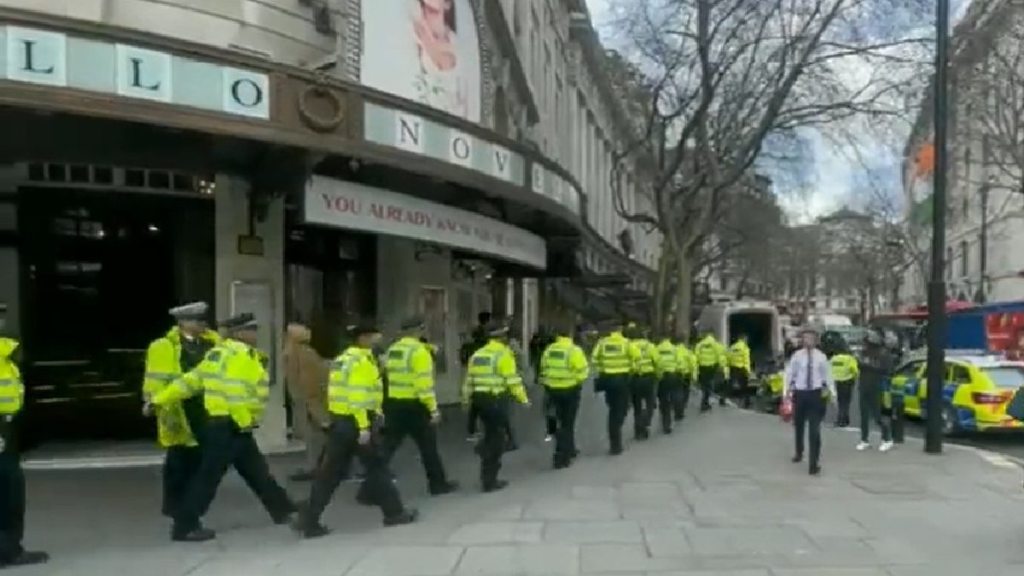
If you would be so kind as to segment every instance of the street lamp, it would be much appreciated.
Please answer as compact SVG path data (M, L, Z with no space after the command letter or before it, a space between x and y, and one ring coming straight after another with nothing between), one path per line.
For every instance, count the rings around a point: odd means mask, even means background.
M947 130L949 38L949 0L937 0L936 21L936 59L934 109L934 139L935 161L933 174L931 272L928 294L928 332L926 422L925 452L935 454L942 453L943 436L942 423L944 409L943 394L945 380L946 290L944 268L947 175L948 168Z

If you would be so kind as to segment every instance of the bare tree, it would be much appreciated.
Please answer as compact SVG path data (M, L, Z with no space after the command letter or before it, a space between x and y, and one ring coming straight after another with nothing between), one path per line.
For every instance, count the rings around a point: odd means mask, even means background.
M623 0L618 3L616 28L627 47L623 51L634 64L633 85L625 93L636 95L631 107L640 113L636 138L617 153L613 178L618 212L628 221L646 224L660 231L664 240L655 305L655 322L659 329L674 306L676 332L687 333L692 294L691 284L707 237L730 205L728 198L749 173L771 134L791 134L808 127L825 126L862 115L899 114L900 75L886 72L886 66L908 66L896 48L916 41L879 25L887 14L913 12L915 0ZM618 173L634 169L646 172L636 181L652 209L628 210ZM662 307L669 286L674 286L673 305ZM845 63L860 64L857 75L846 74Z

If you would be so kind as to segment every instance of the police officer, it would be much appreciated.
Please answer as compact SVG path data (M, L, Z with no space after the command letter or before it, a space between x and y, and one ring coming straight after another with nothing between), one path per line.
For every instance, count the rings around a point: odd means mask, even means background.
M623 323L612 320L605 323L606 335L599 339L592 352L592 364L596 372L595 385L595 392L603 392L608 411L608 433L611 456L623 453L622 426L629 408L632 365L629 352L630 342L622 333Z
M255 347L258 335L258 324L251 314L240 314L221 323L227 337L209 352L197 366L153 396L151 402L159 410L201 394L206 415L201 441L202 459L199 469L190 483L184 499L174 512L174 523L171 536L174 541L199 542L215 538L214 532L202 526L200 519L208 509L229 466L233 466L249 487L259 498L275 523L286 524L296 508L285 492L273 477L252 433L261 421L269 393L268 377L261 355Z
M698 367L696 357L686 344L684 339L680 339L676 347L677 349L678 362L680 366L680 385L674 397L673 404L674 419L677 423L685 418L685 411L689 404L691 391L697 378Z
M15 434L16 418L24 404L24 388L15 356L19 353L19 341L5 336L7 309L6 304L0 303L0 568L40 564L49 561L48 553L36 551L26 551L22 546L24 531L25 501L25 481Z
M400 324L404 335L389 347L385 355L387 390L383 405L385 420L383 453L389 460L407 435L412 437L418 448L428 481L429 490L432 495L440 495L452 492L457 488L457 484L448 480L437 447L436 426L441 420L435 393L435 377L433 355L429 346L423 342L425 331L425 321L420 317L411 317Z
M350 329L356 340L332 363L328 386L328 407L332 420L324 456L320 467L316 472L307 504L301 509L294 528L307 538L316 538L329 534L329 529L320 523L320 518L354 458L358 456L365 470L363 488L369 501L380 507L385 527L413 523L418 518L418 511L404 507L398 490L392 481L386 458L378 445L382 404L384 399L383 383L373 348L382 340L379 330L367 324L361 324Z
M484 435L477 448L481 461L480 473L481 485L484 493L500 490L507 486L507 482L497 477L501 467L501 459L506 447L509 413L509 400L514 399L525 405L530 405L516 362L514 351L508 346L509 326L504 323L493 323L487 329L488 343L473 353L469 360L462 393L463 403L479 414L484 427Z
M679 352L676 346L667 335L662 335L658 340L655 366L658 379L657 390L658 406L661 419L662 432L669 435L672 431L673 414L682 385L682 369Z
M145 400L149 401L169 384L197 366L205 356L220 340L219 335L205 326L208 307L206 302L195 302L170 309L169 313L177 323L163 336L153 341L147 349L143 394ZM205 416L202 395L195 395L179 403L173 403L156 410L159 443L166 451L163 469L163 515L172 518L201 462L202 456L197 439L200 434Z
M860 371L858 360L851 354L848 346L845 341L841 339L832 350L824 350L829 357L833 375L836 385L838 406L835 427L846 427L850 425L850 410L853 394Z
M697 359L698 371L698 378L702 394L700 410L706 412L712 409L710 400L712 391L716 389L716 383L729 375L722 345L718 342L711 332L707 332L704 337L694 346L694 353ZM724 404L724 400L721 400L720 404Z
M645 440L649 438L649 429L654 413L657 378L655 363L657 353L655 347L647 338L643 329L633 324L626 335L630 340L630 356L632 367L631 392L634 420L634 430L636 439Z
M555 419L554 433L556 442L553 458L553 467L557 469L568 467L577 454L575 442L575 423L580 401L582 385L589 376L589 366L585 353L572 339L570 330L564 329L542 352L538 365L539 381L543 385Z
M733 395L741 400L743 408L748 408L750 404L749 383L751 367L750 349L746 340L746 336L741 334L729 348L728 353L729 376ZM724 394L720 399L720 403L724 403Z

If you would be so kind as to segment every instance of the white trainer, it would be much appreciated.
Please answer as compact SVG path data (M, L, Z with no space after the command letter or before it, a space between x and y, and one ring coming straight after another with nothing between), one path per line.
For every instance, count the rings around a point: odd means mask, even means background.
M891 441L886 441L881 443L879 447L879 451L882 452L887 452L894 448L894 443Z
M856 447L857 451L864 451L870 448L871 448L871 444L867 442L863 442L858 443Z

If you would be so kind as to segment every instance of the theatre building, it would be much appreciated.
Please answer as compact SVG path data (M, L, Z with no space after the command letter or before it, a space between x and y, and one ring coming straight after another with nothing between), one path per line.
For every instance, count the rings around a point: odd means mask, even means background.
M588 200L571 173L538 149L493 128L494 77L473 1L454 1L460 38L453 49L460 62L451 74L427 72L414 45L389 45L382 25L390 16L363 0L361 61L364 74L311 72L290 61L151 32L137 21L16 10L2 6L26 2L0 2L0 261L0 300L9 310L8 327L24 343L22 364L27 388L26 432L31 444L46 446L73 440L146 439L153 424L140 416L143 357L147 344L171 327L167 309L184 301L209 300L215 319L252 311L261 322L261 346L270 353L275 384L266 422L257 432L265 447L280 447L288 441L280 352L285 323L298 319L313 326L316 347L325 355L337 354L343 343L342 327L353 318L374 318L390 336L405 315L424 314L431 341L439 345L439 396L454 402L461 373L457 351L482 310L513 317L522 336L536 323L542 282L577 277ZM340 37L353 31L351 21L333 32Z

